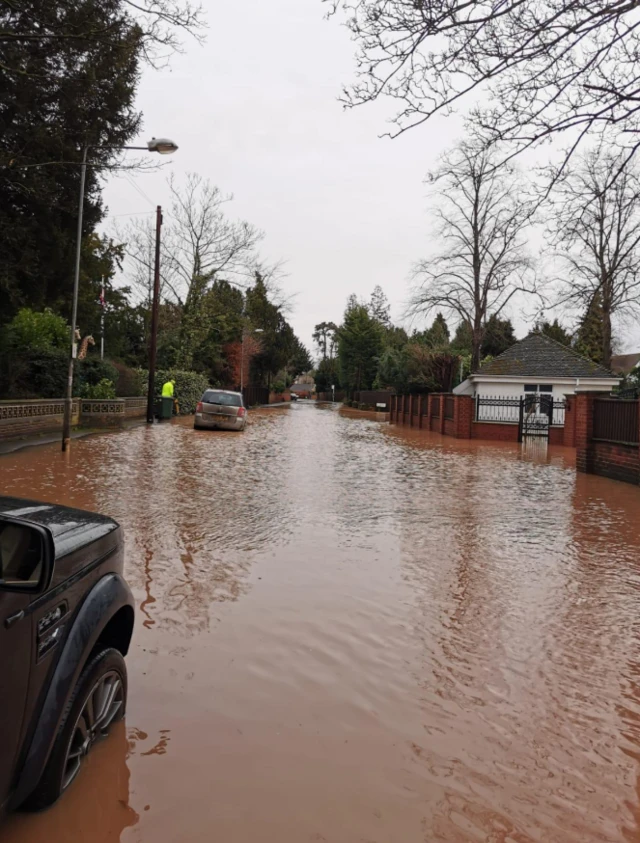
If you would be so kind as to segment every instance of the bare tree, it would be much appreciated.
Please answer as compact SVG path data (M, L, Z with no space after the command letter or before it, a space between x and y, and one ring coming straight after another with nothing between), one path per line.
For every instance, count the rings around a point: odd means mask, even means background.
M255 249L263 234L248 222L230 220L225 213L225 206L234 197L222 194L219 188L197 174L188 174L185 186L179 187L171 176L169 183L172 199L171 210L166 216L162 240L162 291L165 299L178 304L182 312L179 365L190 368L194 352L206 329L207 317L203 307L207 292L214 280L223 279L236 286L247 287L256 261ZM132 283L140 290L148 289L150 267L153 253L149 251L150 228L148 222L133 224L125 238L127 242L127 254L131 259L133 267Z
M429 120L435 113L448 113L472 94L491 95L491 106L479 118L493 140L513 141L516 152L552 135L574 129L568 156L588 131L599 128L616 131L628 144L628 155L633 154L640 143L637 133L640 99L640 80L637 63L640 42L640 1L593 2L589 0L489 0L481 3L467 0L325 0L332 12L345 11L353 38L358 42L358 81L344 92L347 106L367 103L385 94L399 103L392 136Z
M490 315L499 316L517 292L531 293L535 291L530 262L525 250L523 231L531 222L533 204L523 197L522 185L511 165L496 166L495 155L485 149L479 140L465 140L441 158L439 168L429 178L439 186L440 204L436 211L443 248L432 257L420 261L414 272L419 284L413 295L410 308L413 315L443 309L472 326L472 365L475 369L480 363L481 347L487 320Z
M621 171L621 155L605 151L601 145L584 154L556 185L552 198L554 212L550 224L552 243L561 249L560 258L569 270L560 279L556 304L578 310L581 316L597 300L602 309L601 336L602 362L607 367L611 365L612 347L612 316L638 315L640 311L640 173L637 166L629 165Z

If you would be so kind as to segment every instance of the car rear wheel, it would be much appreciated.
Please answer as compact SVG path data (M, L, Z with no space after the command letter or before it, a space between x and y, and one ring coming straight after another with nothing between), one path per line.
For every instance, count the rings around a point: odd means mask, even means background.
M110 725L124 717L127 694L127 677L126 666L122 654L113 647L94 652L81 673L62 720L50 757L39 784L24 806L27 810L39 810L52 805L72 783L80 771L84 760L95 743L107 735Z

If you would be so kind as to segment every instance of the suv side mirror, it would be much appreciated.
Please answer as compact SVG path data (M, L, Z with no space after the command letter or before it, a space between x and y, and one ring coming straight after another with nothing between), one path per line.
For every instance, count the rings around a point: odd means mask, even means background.
M45 527L2 515L0 519L0 590L18 592L41 593L47 590L51 582L55 554L52 534Z

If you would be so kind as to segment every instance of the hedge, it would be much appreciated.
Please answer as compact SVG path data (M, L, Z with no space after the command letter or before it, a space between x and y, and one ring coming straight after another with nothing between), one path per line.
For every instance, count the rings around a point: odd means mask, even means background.
M69 357L67 350L52 349L34 350L26 350L19 355L4 352L0 372L0 393L7 398L26 399L36 398L51 399L59 399L65 396L68 373ZM73 394L77 397L86 393L87 389L95 387L105 380L116 382L118 374L113 365L96 357L91 357L84 360L76 360L74 371L74 387Z
M155 399L160 398L163 384L170 379L175 380L175 396L180 407L180 414L195 414L196 405L201 400L203 393L211 386L206 376L195 372L169 369L167 370L157 370L155 376ZM148 373L141 369L140 374L144 382L143 394L147 395Z

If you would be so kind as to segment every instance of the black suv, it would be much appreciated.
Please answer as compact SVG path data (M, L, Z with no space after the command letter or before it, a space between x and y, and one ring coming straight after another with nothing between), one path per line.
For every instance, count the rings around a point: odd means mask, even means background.
M106 733L111 723L124 716L127 692L127 677L124 657L128 651L134 623L134 600L123 577L123 536L118 523L102 515L14 498L0 497L0 813L21 806L38 809L51 805L73 781L93 743Z

